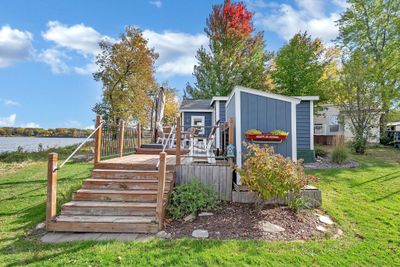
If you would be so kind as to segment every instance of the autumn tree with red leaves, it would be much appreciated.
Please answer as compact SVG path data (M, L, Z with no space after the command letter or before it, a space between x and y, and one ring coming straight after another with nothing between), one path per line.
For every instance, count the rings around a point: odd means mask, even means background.
M253 15L242 2L233 3L229 0L225 0L224 4L214 6L212 12L206 22L207 26L205 32L209 39L209 49L201 47L197 53L197 58L199 62L194 69L194 75L196 79L195 87L188 85L186 89L189 95L195 98L211 98L214 96L225 96L229 94L235 85L240 85L262 90L267 90L267 74L266 63L270 57L269 53L265 51L265 46L262 32L255 32L252 22Z

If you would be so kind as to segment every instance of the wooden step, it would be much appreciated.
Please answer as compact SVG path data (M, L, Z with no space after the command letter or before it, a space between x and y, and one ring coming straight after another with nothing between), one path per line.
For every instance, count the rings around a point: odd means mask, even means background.
M148 171L146 170L158 171L158 169L156 165L156 163L152 164L134 163L114 163L100 162L95 164L94 168L97 169L121 170L135 170ZM174 165L167 164L166 168L168 172L169 171L174 171L175 167L175 163Z
M62 215L57 217L55 221L51 222L49 226L50 231L84 232L115 232L146 233L156 233L158 230L158 225L154 216L66 216Z
M100 190L84 189L80 189L73 194L73 200L78 201L82 200L95 201L117 201L138 202L157 202L157 190ZM166 190L164 196L166 198L168 194L168 190Z
M61 211L61 215L82 215L101 216L105 215L116 216L155 216L156 212L156 208L157 204L155 203L126 202L119 202L85 201L73 201L63 205Z
M154 179L146 179L142 180L136 179L133 180L129 179L99 179L87 179L83 181L83 189L103 189L126 190L158 190L158 180ZM166 188L170 187L171 180L170 179L166 181Z
M92 178L99 179L136 179L134 178L141 179L158 179L158 174L159 174L158 170L144 170L146 171L140 170L128 170L106 169L97 169L97 168L92 171ZM167 172L166 174L166 178L168 179L172 179L174 174L173 172Z

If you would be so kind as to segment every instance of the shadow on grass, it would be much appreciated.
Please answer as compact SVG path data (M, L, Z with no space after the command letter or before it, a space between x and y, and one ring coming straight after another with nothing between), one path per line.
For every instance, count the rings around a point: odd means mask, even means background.
M381 182L388 181L393 179L400 178L400 175L399 175L392 177L391 176L398 174L400 174L400 171L395 171L397 172L394 172L384 175L371 179L361 183L356 184L350 187L352 188L360 186L373 182L380 180L379 182ZM382 179L385 178L387 179Z
M384 196L377 198L373 200L372 201L372 202L376 202L381 201L385 199L389 198L395 195L400 194L400 190L396 191L395 191Z

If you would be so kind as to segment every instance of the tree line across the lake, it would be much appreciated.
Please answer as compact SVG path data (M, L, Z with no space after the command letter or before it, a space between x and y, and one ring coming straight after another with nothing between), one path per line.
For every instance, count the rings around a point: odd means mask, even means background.
M89 129L65 128L46 129L40 128L34 128L12 127L2 127L0 130L0 136L7 137L11 136L32 137L64 137L83 138L89 136L93 130Z

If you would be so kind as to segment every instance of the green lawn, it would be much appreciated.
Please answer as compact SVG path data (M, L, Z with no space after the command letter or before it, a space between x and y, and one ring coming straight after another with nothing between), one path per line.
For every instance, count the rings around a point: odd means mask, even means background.
M98 242L79 242L54 245L42 244L34 239L26 239L26 233L45 218L46 167L45 163L31 163L19 168L18 165L0 165L0 265L10 266L31 265L59 265L102 266L122 265L145 266L169 266L173 265L186 266L198 265L203 266L295 265L348 266L400 266L400 167L398 163L400 158L400 150L386 149L372 149L367 156L351 156L361 162L360 169L317 171L313 173L322 178L318 186L323 190L323 209L336 220L346 234L341 240L317 240L306 242L221 241L202 241L190 240L168 241L152 241L147 243L110 241ZM89 176L91 164L72 164L67 166L59 173L59 191L63 202L67 201L72 191L80 186L81 180Z

